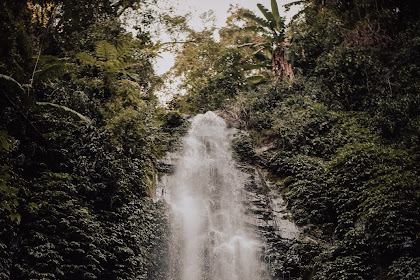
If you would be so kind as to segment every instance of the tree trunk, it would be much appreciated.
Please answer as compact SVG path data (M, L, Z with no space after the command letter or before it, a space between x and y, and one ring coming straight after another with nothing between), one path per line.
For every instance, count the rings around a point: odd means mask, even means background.
M274 50L272 58L272 70L274 74L276 81L282 80L285 78L294 79L294 75L291 64L289 62L286 58L285 56L285 52L286 48L285 43L280 43L282 44L278 44L277 48Z

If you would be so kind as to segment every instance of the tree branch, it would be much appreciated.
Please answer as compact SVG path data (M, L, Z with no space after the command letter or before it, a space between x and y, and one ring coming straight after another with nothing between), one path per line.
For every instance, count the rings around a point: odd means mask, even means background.
M196 42L200 41L200 39L195 39L197 40L180 41L176 41L168 42L160 43L160 45L175 44L193 43Z

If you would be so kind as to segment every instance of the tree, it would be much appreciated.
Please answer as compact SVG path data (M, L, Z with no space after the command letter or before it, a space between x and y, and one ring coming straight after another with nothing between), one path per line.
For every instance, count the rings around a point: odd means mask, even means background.
M212 37L214 29L207 29L200 32L193 32L189 35L188 42L184 44L176 59L175 64L172 70L174 75L182 78L181 88L186 90L186 95L175 98L172 104L175 108L182 110L189 113L202 112L209 110L214 110L222 108L235 99L239 90L245 86L242 64L240 63L241 55L238 49L232 46L226 46L223 41L217 43Z
M259 25L247 27L247 29L264 34L265 42L258 42L246 44L241 46L252 46L255 50L254 55L262 64L250 66L251 69L258 69L267 65L268 60L271 60L272 71L276 80L281 80L285 78L293 79L294 75L291 64L289 63L287 55L287 49L289 44L285 37L285 27L284 20L280 15L276 0L271 0L271 11L269 10L261 4L256 4L264 16L264 19L253 14L249 13L243 15Z

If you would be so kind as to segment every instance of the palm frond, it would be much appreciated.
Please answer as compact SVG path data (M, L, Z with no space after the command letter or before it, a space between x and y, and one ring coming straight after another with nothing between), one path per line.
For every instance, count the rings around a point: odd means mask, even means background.
M275 43L279 44L284 42L284 36L277 36L275 39Z

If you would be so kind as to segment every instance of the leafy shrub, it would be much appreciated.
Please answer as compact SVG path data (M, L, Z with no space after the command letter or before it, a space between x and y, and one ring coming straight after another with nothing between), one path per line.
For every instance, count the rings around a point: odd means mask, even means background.
M337 116L330 112L321 104L314 102L309 98L301 97L296 98L288 98L277 107L275 111L276 118L273 127L274 132L276 136L276 144L280 149L311 156L328 157L334 150L327 144L331 144L325 139L331 129L337 121Z
M255 146L254 142L250 136L243 134L242 133L239 137L234 140L233 145L233 150L235 151L235 155L239 161L249 163L257 163L258 161L258 157L255 152Z
M395 279L406 280L412 280L419 279L420 275L420 258L418 257L412 257L404 256L395 261L390 267L390 270L389 275Z
M388 90L384 77L387 71L386 68L380 67L381 63L379 62L377 57L370 52L359 47L344 47L340 46L321 56L318 60L316 71L322 78L325 84L328 89L325 93L324 101L328 104L337 105L346 110L361 110L376 107L376 103L380 97L384 95L384 92Z

